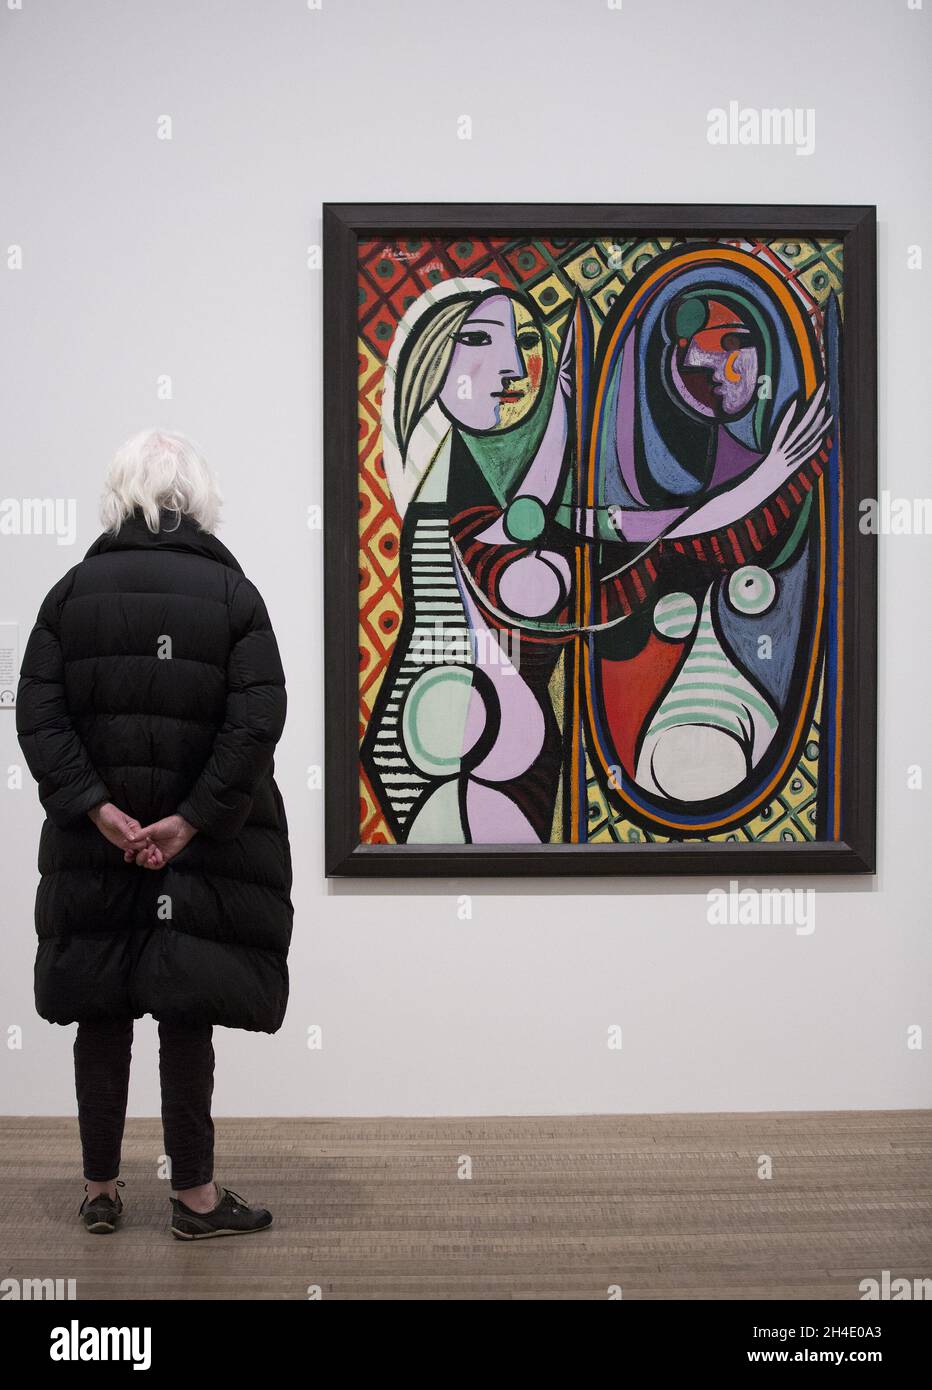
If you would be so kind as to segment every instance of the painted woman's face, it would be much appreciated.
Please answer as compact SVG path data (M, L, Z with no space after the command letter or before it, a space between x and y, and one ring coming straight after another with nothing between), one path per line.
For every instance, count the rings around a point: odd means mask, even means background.
M723 420L739 417L754 399L758 382L759 354L752 330L730 306L716 300L695 298L684 301L676 316L676 337L671 363L671 373L676 391L692 409L710 419Z
M543 372L543 344L541 335L526 307L505 295L493 295L479 303L456 334L454 350L438 399L450 418L472 432L486 432L511 427L527 415L537 396Z

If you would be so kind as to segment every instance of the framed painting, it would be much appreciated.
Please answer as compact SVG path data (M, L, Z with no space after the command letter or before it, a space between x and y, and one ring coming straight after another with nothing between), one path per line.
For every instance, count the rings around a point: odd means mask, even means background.
M875 208L838 206L537 205L361 205L324 206L326 746L326 867L328 875L793 873L872 872L875 862L876 540L858 529L860 499L876 496Z

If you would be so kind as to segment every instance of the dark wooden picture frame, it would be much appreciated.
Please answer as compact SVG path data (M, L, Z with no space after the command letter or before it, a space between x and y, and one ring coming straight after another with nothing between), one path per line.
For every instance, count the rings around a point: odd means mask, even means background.
M876 685L877 619L876 538L859 530L860 499L877 496L876 427L876 211L874 206L794 205L580 204L325 204L323 212L324 322L324 512L326 876L589 875L868 873L876 868ZM358 243L360 238L438 235L555 236L626 234L705 238L807 236L842 239L844 248L844 331L841 367L841 426L844 438L843 547L844 592L842 665L844 684L841 820L843 839L800 842L604 844L361 844L359 831L358 604L359 523L358 396Z

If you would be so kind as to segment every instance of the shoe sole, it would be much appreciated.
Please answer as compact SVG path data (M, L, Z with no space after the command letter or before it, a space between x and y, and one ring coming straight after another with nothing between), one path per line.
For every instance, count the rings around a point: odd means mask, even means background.
M264 1225L253 1228L235 1229L221 1229L196 1233L181 1232L174 1227L170 1227L171 1234L177 1239L184 1240L196 1240L224 1236L235 1236L256 1233L270 1229L272 1221Z
M100 1221L89 1225L85 1223L85 1229L92 1234L105 1234L114 1233L117 1224Z

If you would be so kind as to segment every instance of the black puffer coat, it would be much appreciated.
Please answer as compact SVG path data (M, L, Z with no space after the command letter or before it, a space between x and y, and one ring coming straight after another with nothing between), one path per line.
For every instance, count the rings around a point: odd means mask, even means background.
M273 1032L282 1024L288 993L287 955L292 927L292 866L283 801L273 778L273 753L284 724L286 696L278 648L262 598L222 543L192 522L163 513L163 529L153 535L137 512L115 535L103 534L46 597L23 657L16 716L20 743L47 814L40 841L36 925L39 941L35 973L36 1006L41 1017L60 1024L123 1013ZM160 872L124 864L122 852L104 839L85 813L106 799L145 825L177 811L200 831Z

